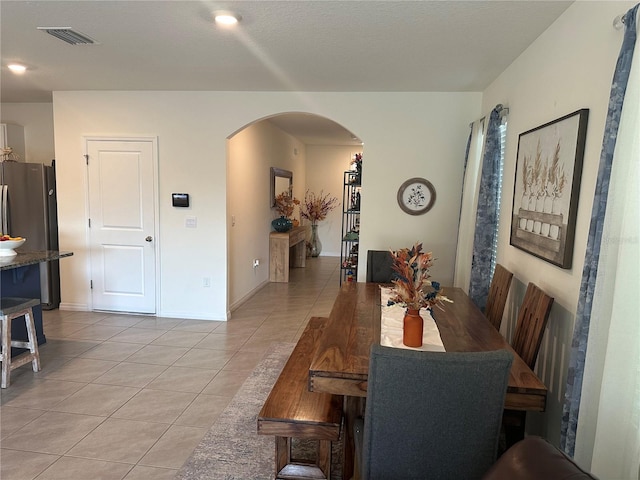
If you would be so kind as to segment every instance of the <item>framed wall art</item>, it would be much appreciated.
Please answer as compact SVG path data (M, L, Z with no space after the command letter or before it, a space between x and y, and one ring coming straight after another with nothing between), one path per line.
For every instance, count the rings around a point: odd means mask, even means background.
M270 203L273 208L276 204L276 196L286 192L292 197L292 172L290 171L275 167L270 167Z
M400 207L405 213L412 215L420 215L429 211L434 205L436 198L436 192L432 183L426 179L416 177L408 180L403 183L398 190L397 195L397 200Z
M520 134L518 144L513 201L510 244L562 268L571 269L576 217L589 109L582 109Z

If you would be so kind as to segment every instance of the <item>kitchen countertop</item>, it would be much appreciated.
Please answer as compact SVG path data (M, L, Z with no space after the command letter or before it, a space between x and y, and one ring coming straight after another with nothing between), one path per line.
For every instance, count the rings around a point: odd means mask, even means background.
M57 260L64 257L72 256L74 252L65 252L50 250L48 251L36 251L18 252L14 257L0 257L0 270L6 270L44 262Z

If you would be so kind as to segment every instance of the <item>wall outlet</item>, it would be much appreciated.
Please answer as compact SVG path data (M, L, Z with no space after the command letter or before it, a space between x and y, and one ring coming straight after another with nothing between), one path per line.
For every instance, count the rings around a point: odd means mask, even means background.
M202 283L203 287L208 288L211 286L211 281L210 277L203 277L203 281Z
M253 268L259 267L260 263L259 259L254 259L253 262Z

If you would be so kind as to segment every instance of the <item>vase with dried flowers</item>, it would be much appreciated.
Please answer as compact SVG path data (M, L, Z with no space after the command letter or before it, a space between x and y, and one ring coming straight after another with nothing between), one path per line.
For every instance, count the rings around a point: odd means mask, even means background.
M321 252L322 246L317 233L317 229L318 223L326 218L329 212L338 206L338 199L328 194L324 194L322 190L318 196L312 192L306 191L304 202L301 204L300 211L301 217L310 221L312 229L311 244L311 257L317 257Z
M300 201L296 198L292 196L287 192L283 192L275 197L275 207L280 216L272 221L273 228L278 232L286 232L292 228L294 224L291 218L293 214L295 206L300 204Z
M391 281L394 285L391 297L387 305L397 304L406 307L406 311L403 324L403 344L410 347L422 347L423 327L423 320L420 314L420 308L426 308L431 310L433 306L440 305L445 301L450 301L442 292L440 284L430 280L429 268L433 265L433 257L432 252L422 252L422 243L415 243L412 248L405 248L391 252L393 263L392 267L397 277Z

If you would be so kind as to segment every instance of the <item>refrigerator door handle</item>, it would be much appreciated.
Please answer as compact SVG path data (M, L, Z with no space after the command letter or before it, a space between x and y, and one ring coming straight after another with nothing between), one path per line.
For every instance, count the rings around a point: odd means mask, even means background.
M8 185L1 185L0 208L0 227L3 234L8 234L8 198L7 200L8 194Z

